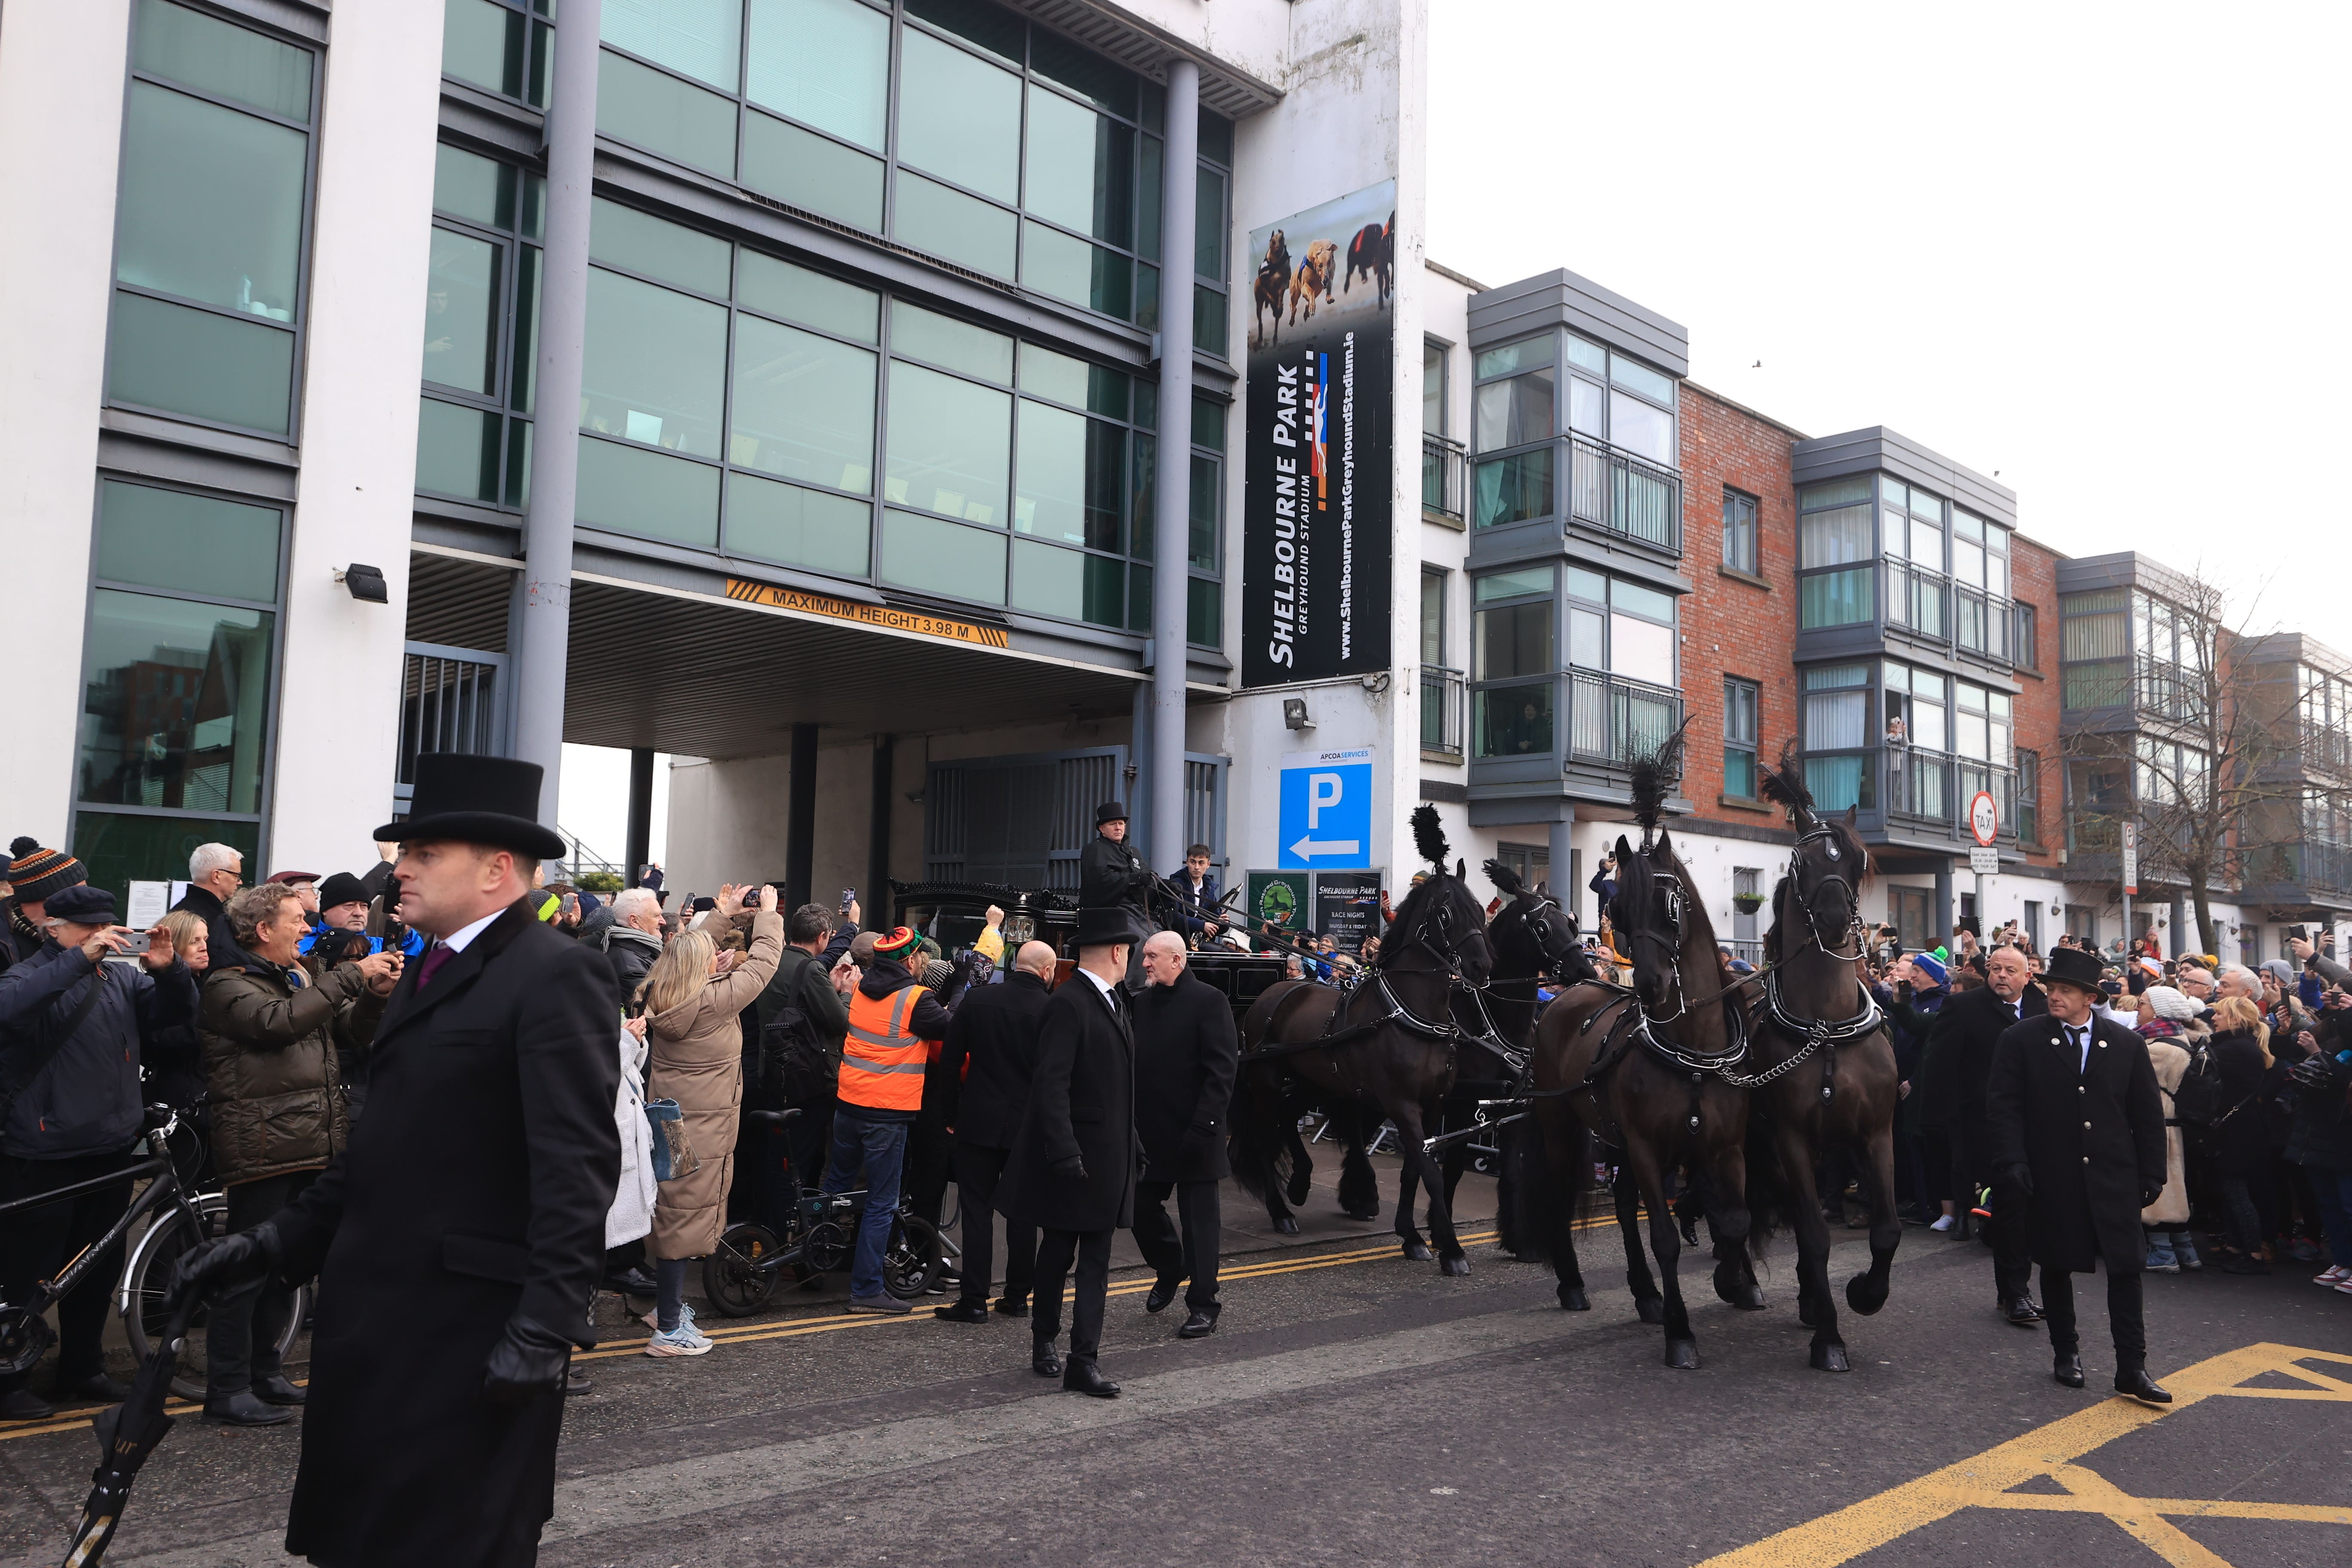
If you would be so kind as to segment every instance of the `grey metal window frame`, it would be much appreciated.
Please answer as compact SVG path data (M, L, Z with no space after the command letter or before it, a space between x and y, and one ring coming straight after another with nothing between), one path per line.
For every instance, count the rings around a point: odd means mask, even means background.
M536 425L536 414L524 408L515 397L516 376L524 367L518 363L516 334L523 303L523 260L526 252L543 256L543 244L527 232L530 182L544 179L534 168L444 139L436 141L436 152L443 145L516 171L515 220L512 229L500 230L433 206L430 226L498 245L502 260L497 327L498 362L492 394L475 395L420 377L420 397L500 416L499 470L495 500L420 489L415 493L445 498L520 515L526 510L510 468L522 459L511 435L515 426L529 430ZM536 345L538 323L533 321L533 342Z
M1468 475L1464 507L1469 527L1522 526L1541 521L1556 521L1563 532L1578 528L1614 542L1624 542L1679 561L1684 553L1682 510L1685 500L1679 455L1682 417L1679 406L1680 377L1564 326L1554 326L1473 351L1471 360L1472 428L1466 461ZM1590 448L1607 469L1620 464L1654 472L1672 487L1671 540L1663 543L1628 529L1580 514L1575 502L1578 448ZM1551 369L1553 384L1552 428L1548 435L1487 451L1476 447L1475 399L1480 388L1543 368ZM1475 516L1478 470L1489 464L1517 458L1548 447L1552 453L1552 504L1549 512L1496 524L1481 524ZM1618 392L1665 414L1673 422L1675 449L1672 462L1664 464L1614 442L1609 395ZM1675 388L1674 401L1664 403L1641 389L1574 365L1566 351L1571 339L1597 349L1609 360L1621 358L1666 380ZM1481 376L1477 362L1485 353L1548 336L1553 341L1553 357L1549 366ZM1570 416L1570 383L1578 381L1595 386L1601 394L1603 434L1575 431ZM1614 510L1615 479L1605 473L1601 482L1611 495L1609 509Z
M1723 566L1752 575L1760 575L1760 547L1761 498L1729 485L1724 485L1723 498L1727 513L1735 501L1745 503L1748 512L1745 529L1746 558L1743 562L1729 559L1732 531L1727 516L1724 527Z
M247 323L289 331L293 341L288 392L287 428L283 433L224 422L112 397L101 381L101 404L195 426L257 437L299 447L307 364L308 309L318 191L319 144L327 49L321 41L288 30L240 8L196 0L170 0L173 4L310 53L313 61L308 121L301 123L136 68L136 40L131 40L124 56L121 123L127 124L132 83L140 81L301 132L305 139L304 184L298 250L294 321L278 323L205 302L120 281L120 216L114 220L115 237L110 247L109 311L100 366L110 367L116 323L113 299L122 292ZM119 200L127 167L129 141L119 135L115 190ZM131 26L136 30L137 10L132 6Z
M551 0L487 0L490 4L524 16L526 32L523 68L526 91L520 97L468 80L444 75L443 79L457 82L468 90L483 92L540 113L546 112L550 105L544 100L534 101L529 95L533 53L541 48L541 37L545 34L544 54L540 57L547 72L541 82L542 89L551 89L552 55L553 45L551 36L555 21Z
M1751 776L1760 773L1760 681L1726 674L1723 682L1725 690L1724 748L1727 752L1740 751L1747 752L1750 760ZM1750 732L1744 738L1735 735L1733 722L1735 710L1734 688L1744 693ZM1752 789L1748 795L1737 798L1755 798ZM1726 794L1730 795L1727 780Z

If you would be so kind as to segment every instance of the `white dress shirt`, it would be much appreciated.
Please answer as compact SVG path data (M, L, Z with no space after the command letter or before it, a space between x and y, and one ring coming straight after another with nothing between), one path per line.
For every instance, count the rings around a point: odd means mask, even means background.
M454 952L460 952L490 924L506 912L506 909L502 908L461 928L440 941L439 945L446 947Z
M1077 972L1084 975L1098 991L1106 1005L1109 1007L1116 1018L1119 1014L1119 1005L1112 990L1112 983L1106 981L1090 971L1082 968Z

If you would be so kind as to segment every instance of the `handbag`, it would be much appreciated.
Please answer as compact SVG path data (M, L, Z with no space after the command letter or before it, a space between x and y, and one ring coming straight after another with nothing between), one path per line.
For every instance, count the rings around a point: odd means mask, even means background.
M645 1110L653 1130L653 1167L657 1182L665 1182L694 1173L700 1163L691 1145L684 1122L682 1110L675 1100L667 1098L645 1102Z

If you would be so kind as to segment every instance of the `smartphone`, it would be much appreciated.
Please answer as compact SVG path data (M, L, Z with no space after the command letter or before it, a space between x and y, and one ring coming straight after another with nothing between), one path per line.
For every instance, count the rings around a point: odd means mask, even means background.
M841 894L840 912L845 915L857 899L855 888L845 888Z

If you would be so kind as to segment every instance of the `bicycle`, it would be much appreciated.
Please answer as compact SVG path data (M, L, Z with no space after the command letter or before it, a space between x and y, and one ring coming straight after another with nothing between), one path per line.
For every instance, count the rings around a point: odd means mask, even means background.
M173 1263L198 1242L227 1234L226 1194L188 1191L171 1142L176 1132L195 1138L169 1106L147 1107L146 1157L121 1171L0 1205L0 1219L128 1181L144 1183L121 1217L48 1280L37 1281L35 1300L0 1307L0 1373L17 1374L33 1369L56 1340L46 1312L82 1283L100 1260L152 1215L152 1222L131 1247L114 1295L134 1355L142 1361L167 1340L171 1313L165 1298ZM206 1394L205 1347L199 1332L205 1314L199 1310L194 1327L183 1335L172 1390L183 1398L201 1401ZM298 1288L288 1325L278 1347L281 1355L291 1347L308 1306L309 1287ZM201 1150L188 1163L192 1170L201 1164Z
M738 1222L728 1226L703 1268L704 1292L713 1308L726 1317L746 1317L765 1308L785 1270L812 1275L836 1271L850 1259L865 1209L866 1190L804 1197L787 1215L785 1236L756 1222ZM929 1222L915 1215L901 1196L882 1259L885 1292L900 1300L917 1300L929 1293L945 1268L947 1254L956 1250ZM800 1112L746 1111L747 1119L781 1125Z

